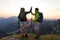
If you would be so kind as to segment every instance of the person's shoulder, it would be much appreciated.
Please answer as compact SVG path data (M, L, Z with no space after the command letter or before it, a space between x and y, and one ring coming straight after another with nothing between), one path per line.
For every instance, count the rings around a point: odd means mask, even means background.
M41 15L43 15L43 13L41 12L38 13Z

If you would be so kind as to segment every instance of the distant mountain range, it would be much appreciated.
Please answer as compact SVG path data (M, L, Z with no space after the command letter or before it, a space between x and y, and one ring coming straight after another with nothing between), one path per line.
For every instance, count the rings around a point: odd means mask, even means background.
M4 18L0 18L0 32L3 31L7 33L10 33L15 31L19 29L20 27L18 25L18 18L16 17L10 17L6 19ZM42 24L40 28L41 32L41 34L45 34L50 33L56 31L58 31L58 28L60 31L59 27L56 26L57 23L58 25L57 20L59 19L55 20L50 20L44 19ZM0 34L5 34L3 32L1 33ZM33 30L32 30L33 32L35 31ZM60 24L60 23L59 22L59 24ZM29 31L29 30L28 29L28 31Z
M18 21L18 18L16 17L10 17L6 19L4 18L0 18L0 25L3 27L9 24L9 23Z

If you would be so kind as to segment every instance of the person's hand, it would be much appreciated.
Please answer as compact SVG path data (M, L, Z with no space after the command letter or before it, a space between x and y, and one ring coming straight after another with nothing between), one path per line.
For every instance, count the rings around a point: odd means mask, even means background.
M31 6L30 11L32 14L32 8Z

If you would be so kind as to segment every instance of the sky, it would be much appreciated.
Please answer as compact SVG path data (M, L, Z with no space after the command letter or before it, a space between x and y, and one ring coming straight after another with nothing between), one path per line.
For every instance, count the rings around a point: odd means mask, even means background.
M29 11L32 5L33 9L32 11L34 14L34 10L36 7L40 9L38 10L43 13L44 19L59 19L60 17L60 0L0 0L0 17L4 17L7 18L13 16L18 16L20 11L20 8L23 7L24 7L26 11ZM29 17L31 17L31 14L28 14Z

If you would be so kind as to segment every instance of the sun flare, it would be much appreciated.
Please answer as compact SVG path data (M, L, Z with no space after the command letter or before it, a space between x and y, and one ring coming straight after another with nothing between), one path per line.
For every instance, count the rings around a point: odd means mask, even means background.
M36 16L34 16L30 13L26 15L27 19L30 19L34 20L34 17Z

